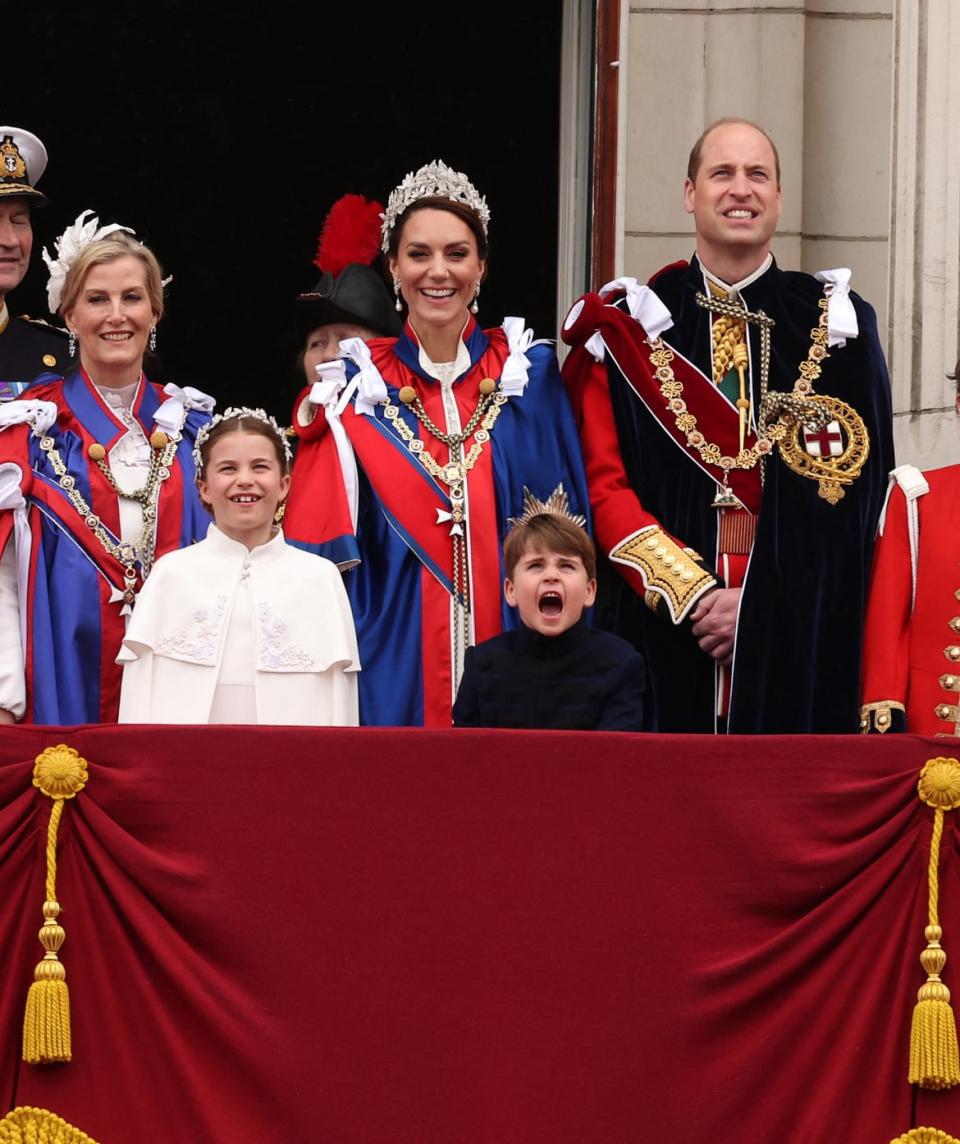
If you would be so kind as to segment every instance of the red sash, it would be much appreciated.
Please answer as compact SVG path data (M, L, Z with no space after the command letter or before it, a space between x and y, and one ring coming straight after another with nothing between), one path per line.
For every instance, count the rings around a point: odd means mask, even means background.
M705 460L676 423L677 412L670 408L671 398L664 395L660 388L667 375L659 376L650 359L651 349L644 338L643 330L631 316L614 306L605 304L597 294L586 295L583 309L571 329L565 332L565 340L581 345L595 331L600 333L608 353L629 386L687 458L719 484L723 483L723 468ZM709 378L672 346L667 346L675 356L669 365L675 379L684 387L681 398L688 412L696 418L696 428L709 443L716 444L722 455L736 457L739 451L739 418L736 410ZM760 465L748 469L730 469L728 484L734 494L751 513L758 514L762 492ZM745 449L754 446L757 439L754 427L750 424L745 439Z

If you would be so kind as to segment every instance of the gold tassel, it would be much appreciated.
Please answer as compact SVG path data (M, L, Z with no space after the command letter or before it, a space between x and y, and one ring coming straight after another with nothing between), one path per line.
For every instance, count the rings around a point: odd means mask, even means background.
M67 1061L71 1060L71 1041L69 997L65 970L57 955L66 933L56 920L61 908L57 902L47 900L43 907L45 922L38 935L45 952L44 959L35 967L34 980L28 991L23 1030L23 1060L29 1063L43 1063Z
M27 998L23 1029L22 1059L29 1063L65 1062L71 1060L71 1038L69 996L65 969L58 956L66 934L58 920L61 908L56 898L56 849L58 828L66 799L73 798L87 783L87 763L73 749L62 744L42 752L35 760L33 784L53 802L47 834L46 861L46 899L43 905L44 922L38 936L45 951L43 960L37 965Z
M935 809L928 873L929 901L929 923L925 929L927 947L919 957L928 979L919 991L913 1014L910 1041L909 1083L933 1090L946 1089L960 1083L960 1061L955 1018L950 1002L950 992L940 976L948 958L941 946L942 930L938 922L938 879L939 855L945 812L960 806L960 764L954 759L939 757L927 761L921 772L918 788L919 799Z
M0 1120L0 1144L34 1144L39 1141L45 1144L96 1144L93 1138L48 1110L27 1106L18 1106Z

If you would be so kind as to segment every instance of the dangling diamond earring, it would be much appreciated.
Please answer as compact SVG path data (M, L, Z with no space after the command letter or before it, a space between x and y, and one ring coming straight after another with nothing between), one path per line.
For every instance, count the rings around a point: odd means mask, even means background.
M157 329L155 325L150 328L148 345L151 352L156 351L157 341Z
M402 312L402 304L400 294L400 284L399 279L394 279L393 285L395 296L395 309L398 313Z
M471 312L475 315L478 313L478 303L477 299L479 298L480 290L480 283L478 282L475 288L475 295L472 303L469 308Z
M75 333L71 330L68 337L68 353L71 358L75 356L77 340Z

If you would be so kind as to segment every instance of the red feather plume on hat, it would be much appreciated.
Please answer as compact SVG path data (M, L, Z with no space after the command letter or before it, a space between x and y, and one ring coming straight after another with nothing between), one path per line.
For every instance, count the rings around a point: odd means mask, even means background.
M336 277L350 263L372 264L380 250L382 204L358 194L346 194L333 204L320 232L314 264L323 272L328 272Z

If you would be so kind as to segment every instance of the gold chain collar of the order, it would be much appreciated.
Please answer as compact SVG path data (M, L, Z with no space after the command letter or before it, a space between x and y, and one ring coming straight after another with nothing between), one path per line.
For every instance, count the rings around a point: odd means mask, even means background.
M761 311L752 312L735 303L697 293L696 301L702 308L759 325L761 337L760 387L761 399L756 442L733 457L722 453L718 445L707 440L697 426L697 418L689 411L683 397L684 390L671 365L676 355L661 338L647 339L656 378L679 431L685 434L688 445L699 453L706 464L721 468L723 489L727 493L730 470L748 470L766 458L777 443L783 461L794 473L820 481L819 495L834 505L844 494L843 485L850 484L859 475L869 451L869 438L863 421L852 407L835 398L814 394L813 384L822 374L822 362L828 358L827 297L819 299L820 316L818 325L810 331L811 343L790 394L768 390L771 318ZM847 445L840 457L814 458L800 443L802 428L819 429L835 418L847 430ZM720 508L736 503L734 498L720 494L716 503Z
M136 565L140 565L142 579L146 580L154 560L157 507L162 483L169 478L180 434L168 435L159 431L151 436L151 459L146 482L140 489L127 493L120 489L105 459L106 453L102 445L93 442L87 453L104 474L112 489L120 496L138 501L142 505L143 523L140 534L134 544L115 540L76 487L76 478L70 474L51 436L40 436L39 446L47 455L61 488L65 491L71 504L106 552L122 565L124 577L123 604L133 606L137 576Z
M462 525L465 520L463 485L465 476L475 465L488 441L503 406L508 399L491 378L484 378L480 384L480 397L475 410L460 433L452 434L443 432L427 414L413 386L403 386L398 393L398 400L410 409L420 422L433 437L448 447L452 459L444 465L436 461L410 427L399 415L399 407L386 400L383 413L409 451L430 474L449 489L453 526ZM469 450L464 454L464 444L473 434L474 440Z
M466 519L465 478L477 462L508 399L491 378L484 378L479 385L480 396L476 407L460 433L447 433L441 430L427 414L413 386L400 387L397 399L415 414L418 420L433 437L447 446L450 452L450 460L445 465L437 462L401 416L399 406L387 400L384 405L384 415L410 452L428 473L449 489L453 572L453 590L459 618L454 627L454 667L455 683L459 683L459 666L461 651L469 645L470 617L469 581L464 530ZM475 439L465 454L464 445L472 434Z

